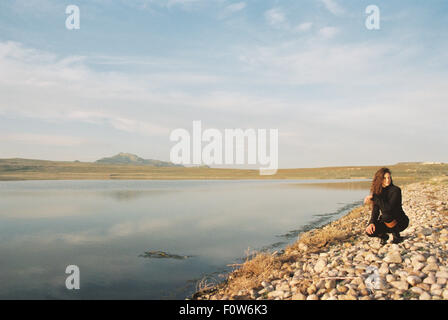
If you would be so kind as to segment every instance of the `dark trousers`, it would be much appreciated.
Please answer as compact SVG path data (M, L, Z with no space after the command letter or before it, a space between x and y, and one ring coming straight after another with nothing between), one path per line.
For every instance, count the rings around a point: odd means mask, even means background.
M378 221L374 223L375 227L375 231L371 234L365 233L370 237L380 237L380 238L384 237L387 233L391 233L395 236L399 236L399 233L407 228L409 224L409 219L406 215L404 217L398 220L397 219L397 224L392 228L388 228L385 224L384 222Z

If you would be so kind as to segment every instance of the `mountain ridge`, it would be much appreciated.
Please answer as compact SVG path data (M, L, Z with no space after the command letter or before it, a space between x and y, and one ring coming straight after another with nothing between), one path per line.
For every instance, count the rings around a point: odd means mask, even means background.
M105 157L95 161L95 163L104 164L119 164L142 165L146 165L160 167L183 167L183 165L177 164L170 162L152 159L144 159L134 154L121 152L113 156L109 157Z

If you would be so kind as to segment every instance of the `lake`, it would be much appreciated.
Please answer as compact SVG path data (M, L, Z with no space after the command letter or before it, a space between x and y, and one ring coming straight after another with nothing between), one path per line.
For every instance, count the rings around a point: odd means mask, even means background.
M222 282L225 273L233 270L228 264L241 263L250 251L276 251L295 241L300 233L337 219L362 202L363 197L368 194L368 184L360 185L339 180L99 180L66 180L62 181L0 181L0 299L184 299L194 292L199 281L205 277ZM78 265L80 273L80 290L67 290L65 283L67 278L66 269L69 265Z

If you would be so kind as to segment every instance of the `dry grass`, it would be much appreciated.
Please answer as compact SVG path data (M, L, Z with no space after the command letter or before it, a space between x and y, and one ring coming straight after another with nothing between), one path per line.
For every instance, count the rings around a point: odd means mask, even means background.
M369 216L368 207L362 206L353 209L344 217L327 225L322 228L315 229L301 235L300 239L295 243L286 248L285 252L291 252L299 250L300 245L303 244L307 246L309 251L319 251L324 247L343 241L346 241L352 239L363 230L360 223L354 220Z
M259 287L262 281L279 274L287 261L289 263L296 261L300 254L300 244L308 246L307 252L318 252L327 246L338 242L351 240L362 231L362 224L358 225L357 219L364 217L368 218L368 206L356 207L345 216L338 220L333 222L322 228L315 229L302 234L299 240L285 248L285 253L278 256L263 252L255 252L250 255L246 253L247 257L245 262L239 266L241 267L233 271L226 284L226 290L232 292L236 292L243 289L248 290Z
M282 261L277 257L269 253L263 252L253 252L249 255L246 251L246 260L241 266L241 267L233 271L231 276L227 284L227 288L231 290L239 290L244 289L248 290L255 287L258 287L262 281L268 277L281 267Z

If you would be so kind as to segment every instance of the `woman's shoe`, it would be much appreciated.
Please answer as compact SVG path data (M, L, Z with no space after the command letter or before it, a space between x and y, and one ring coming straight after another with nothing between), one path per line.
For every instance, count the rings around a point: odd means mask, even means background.
M395 234L392 241L392 243L397 244L403 242L404 238L398 235L399 236L395 236Z
M381 245L386 245L389 238L390 237L386 234L385 234L381 236L380 237L381 241L380 242Z

